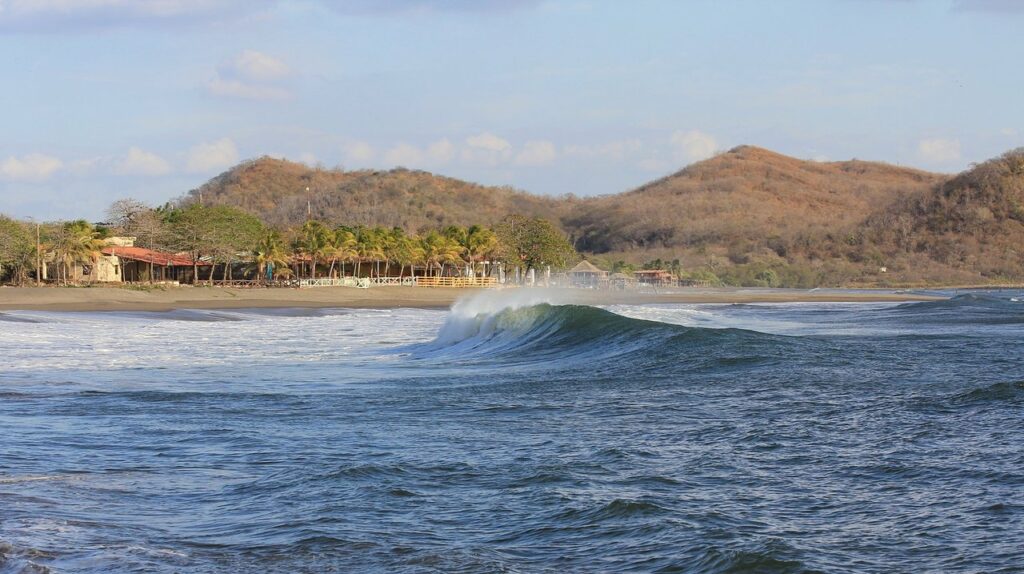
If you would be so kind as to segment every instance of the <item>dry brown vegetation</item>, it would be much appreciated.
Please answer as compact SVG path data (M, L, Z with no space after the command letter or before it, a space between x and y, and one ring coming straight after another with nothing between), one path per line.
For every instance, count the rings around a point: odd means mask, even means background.
M636 264L656 258L680 261L683 271L737 285L835 286L840 285L977 284L1024 281L1024 266L1018 248L1024 244L1024 151L1014 151L953 177L881 163L860 161L808 162L752 146L742 146L626 193L585 199L539 197L506 187L487 187L415 170L347 171L317 169L268 157L248 162L210 181L185 199L236 205L260 215L268 224L295 224L305 219L307 199L315 216L332 224L399 226L411 232L447 225L493 224L511 212L557 220L579 250L609 267L619 261Z
M265 157L243 163L211 180L185 197L185 203L201 200L208 205L226 204L239 207L258 215L268 224L276 226L291 225L305 221L308 206L316 218L330 225L401 227L411 233L453 225L496 224L505 216L512 213L534 216L549 215L560 203L558 199L536 196L507 187L488 187L426 172L403 169L347 171L309 167L303 164Z

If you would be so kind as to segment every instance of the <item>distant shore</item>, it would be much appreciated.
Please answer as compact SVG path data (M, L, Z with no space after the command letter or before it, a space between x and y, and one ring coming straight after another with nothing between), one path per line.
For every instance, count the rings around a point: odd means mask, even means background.
M392 286L361 289L346 287L330 287L299 289L244 289L188 286L146 289L115 287L0 287L0 311L22 310L95 312L100 311L167 311L178 309L286 308L291 307L319 308L334 307L361 308L447 308L458 299L478 291L471 289L408 287ZM559 290L559 298L585 304L693 303L885 302L914 301L942 299L934 296L884 290L701 288L656 293L574 290Z

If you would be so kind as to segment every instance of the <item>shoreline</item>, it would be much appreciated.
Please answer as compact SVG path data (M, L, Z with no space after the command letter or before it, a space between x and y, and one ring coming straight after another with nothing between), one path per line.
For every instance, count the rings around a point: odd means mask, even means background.
M349 287L326 287L303 289L242 289L218 287L174 287L140 290L115 287L0 287L0 311L102 312L133 311L161 312L182 309L303 308L404 308L447 309L460 298L484 291L498 291L483 289L384 286L365 289ZM567 302L593 305L677 303L690 304L910 302L947 299L946 297L900 292L893 290L835 289L697 288L658 293L647 293L561 289L548 290Z

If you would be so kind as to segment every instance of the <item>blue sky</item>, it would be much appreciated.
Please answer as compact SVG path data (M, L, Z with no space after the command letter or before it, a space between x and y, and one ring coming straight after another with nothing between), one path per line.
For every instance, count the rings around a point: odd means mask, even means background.
M494 185L509 185L537 193L591 195L623 191L739 144L755 144L808 160L874 159L950 173L1024 144L1024 78L1017 63L1024 61L1024 0L603 1L595 0L307 0L0 0L0 126L0 213L46 220L81 216L99 220L112 200L130 196L156 205L177 197L244 159L266 155L348 169L406 166Z

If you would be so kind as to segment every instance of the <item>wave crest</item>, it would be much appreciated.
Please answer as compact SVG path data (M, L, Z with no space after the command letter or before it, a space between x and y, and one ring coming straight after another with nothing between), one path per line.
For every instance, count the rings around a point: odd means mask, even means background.
M527 293L505 298L492 296L484 299L476 298L455 304L434 341L412 348L413 357L420 358L466 360L499 358L506 362L548 361L556 358L604 360L636 352L643 352L645 359L658 359L670 355L677 359L689 349L725 339L781 339L775 336L750 331L691 327L623 316L598 307L559 302L541 293Z

